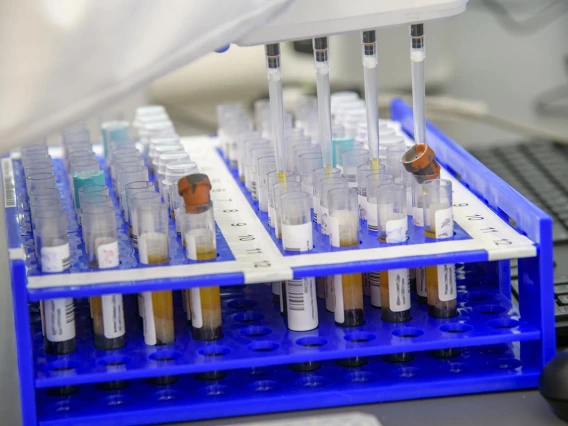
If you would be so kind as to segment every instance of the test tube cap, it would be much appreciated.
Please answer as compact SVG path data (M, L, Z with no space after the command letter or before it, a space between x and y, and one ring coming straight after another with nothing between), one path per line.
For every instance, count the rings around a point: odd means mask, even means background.
M435 154L431 147L426 144L417 144L413 146L403 155L402 160L404 166L406 170L414 175L420 181L436 179L440 176L440 166L435 158Z
M208 204L210 200L211 183L207 175L200 173L195 174L191 174L184 177L178 181L178 190L179 194L184 200L185 206L195 206Z

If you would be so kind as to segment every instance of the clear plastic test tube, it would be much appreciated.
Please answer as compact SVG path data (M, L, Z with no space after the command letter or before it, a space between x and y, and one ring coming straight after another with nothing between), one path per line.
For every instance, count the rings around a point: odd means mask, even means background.
M29 204L30 208L30 213L32 224L32 229L35 237L35 233L37 222L36 217L38 213L47 210L53 210L62 211L62 206L60 198L51 198L40 198L36 199ZM36 254L39 258L39 248L37 244L35 244Z
M142 165L135 165L122 168L118 173L118 188L120 207L123 212L127 211L126 201L125 196L125 187L128 183L140 181L149 181L149 173L147 167Z
M274 155L274 151L270 148L255 148L250 151L251 158L250 161L250 187L251 197L254 201L258 201L258 185L259 181L258 172L258 159L265 157L271 157L275 159Z
M378 167L375 171L372 166L369 162L368 164L359 165L357 168L357 185L358 193L359 211L360 219L367 221L367 197L366 180L369 175L376 173L385 173L386 166L380 163Z
M359 148L348 150L343 152L342 157L342 175L348 182L349 187L357 187L357 168L362 165L368 164L370 160L369 157L370 154L368 149Z
M333 189L340 188L344 188L348 187L348 182L344 178L340 177L331 177L329 178L325 178L319 181L318 190L320 197L321 228L321 233L324 235L330 235L329 218L329 201L328 192Z
M161 155L167 152L185 152L185 147L179 142L175 144L163 144L157 145L154 149L153 155L150 159L149 169L151 170L153 174L157 174L158 168L158 162L160 155Z
M395 146L401 146L405 147L406 143L403 137L395 134L393 129L387 129L394 133L391 135L381 135L381 144L379 148L379 159L380 163L385 163L386 165L387 151L388 149Z
M378 238L380 242L393 243L405 243L408 238L408 221L406 209L406 191L403 185L390 183L380 184L377 193ZM409 272L408 268L380 271L380 289L382 321L397 323L409 321L411 317L411 311Z
M79 188L79 208L77 212L78 214L79 223L82 223L82 211L81 213L82 206L86 199L91 197L100 195L109 196L109 188L105 185L97 184L99 185L87 185Z
M412 215L413 225L420 228L424 227L424 214L423 185L411 174L412 200ZM422 304L427 304L426 271L424 267L414 268L414 272L416 283L417 301Z
M314 222L321 225L321 217L320 194L320 180L330 177L341 177L341 170L337 168L327 169L324 167L313 170L313 176L312 181L314 192L313 190L314 197L313 201L314 209Z
M129 183L125 185L125 192L123 218L126 223L130 224L130 216L129 212L130 198L135 194L141 192L150 192L154 193L154 184L149 181L135 181Z
M168 191L164 191L164 184L163 182L165 178L167 166L169 164L178 161L190 161L190 155L184 151L175 151L173 152L168 152L160 154L158 158L158 165L156 175L156 179L158 186L158 190L162 196L166 205L170 206L169 197L169 187Z
M119 257L115 213L113 208L100 204L92 207L84 212L83 228L84 228L86 252L89 264L93 268L103 269L114 268L119 265ZM90 302L96 348L100 350L114 350L125 346L125 324L122 294L110 294L101 296L94 296L90 298Z
M275 228L277 215L276 214L276 204L274 198L273 185L279 182L290 181L297 181L297 176L292 172L286 172L283 179L279 171L269 172L267 175L267 181L268 203L268 223L270 227Z
M118 168L117 163L117 159L133 157L133 158L140 157L140 153L135 146L131 146L123 147L119 148L112 145L109 148L109 153L106 162L107 167L110 171L110 173L113 185L114 186L116 185L117 171Z
M42 188L35 192L28 193L30 204L38 200L45 199L51 199L60 200L61 195L58 189L54 188Z
M143 264L161 264L169 261L169 255L168 218L165 204L158 202L151 202L138 205L135 211L138 217L137 228L139 261ZM144 331L144 340L147 345L165 345L175 341L174 327L172 293L169 289L164 291L142 292Z
M246 151L247 153L246 147L255 142L259 142L263 140L259 131L255 131L253 132L244 132L239 135L239 144L238 148L239 152L238 156L237 165L239 178L241 182L245 182L245 173Z
M276 171L276 163L274 157L260 157L257 162L258 176L258 196L259 210L262 212L268 212L269 203L268 198L268 173Z
M131 195L129 199L129 204L128 208L129 214L129 231L132 244L135 249L138 250L138 228L139 230L138 222L139 224L138 215L138 206L146 204L153 204L159 202L161 199L160 195L154 191L143 191Z
M436 179L428 181L423 184L424 218L424 232L426 237L440 239L452 238L454 232L452 198L452 185L450 180ZM456 300L457 294L455 268L455 264L444 264L446 265L430 266L426 267L426 280L429 315L435 318L449 318L458 315Z
M379 190L379 186L386 183L394 183L394 179L393 176L385 173L374 173L366 176L367 207L366 215L367 217L367 228L372 231L378 231L377 205L377 194Z
M64 272L70 268L70 252L68 240L66 215L60 210L46 210L38 211L36 217L36 230L34 234L35 243L38 250L41 269L43 273L53 273ZM73 298L61 298L41 301L40 305L44 340L44 349L47 354L54 355L61 355L75 351L75 320Z
M327 195L330 207L330 242L333 247L351 247L360 245L359 234L359 222L357 192L355 188L340 187L331 189ZM360 273L335 275L333 281L335 302L334 307L334 316L336 324L343 327L356 327L364 324L362 277Z
M183 202L178 190L178 183L179 179L187 175L199 173L197 164L195 162L184 160L169 163L166 168L166 175L163 183L164 191L168 190L170 205L170 216L175 219L176 229L176 233L181 235L182 231L182 220L177 218L177 213L181 208L183 211Z
M314 170L323 168L323 158L321 152L310 152L299 155L298 159L298 171L302 186L302 191L307 192L311 196L310 207L314 209L314 201L313 196L314 192L313 185L313 176Z
M42 189L47 188L56 188L56 184L55 175L51 172L43 172L39 173L36 173L26 176L26 185L27 193L33 193L37 192Z
M127 121L108 121L102 123L101 128L101 136L103 144L103 152L106 159L109 151L109 145L113 142L119 145L126 142L130 139L129 135L130 127L130 123Z
M214 260L217 256L216 245L216 236L213 207L210 197L211 185L207 175L197 173L181 178L178 184L179 193L183 198L184 204L183 227L187 258L196 261ZM190 296L191 315L192 333L193 339L205 341L214 340L223 337L220 298L220 290L218 286L191 288L189 292Z
M265 156L274 155L273 149L271 145L261 141L261 142L249 145L247 153L245 160L245 187L249 192L253 192L253 166L254 158L258 159L259 158ZM256 168L256 164L254 167Z
M393 146L387 148L386 153L386 172L393 176L396 184L404 184L407 180L405 175L409 174L408 173L402 163L402 156L406 153L407 149L405 145L402 144Z
M89 185L105 185L105 178L104 173L100 168L100 164L95 160L79 160L70 164L70 169L73 185L73 198L76 209L80 208L79 201L80 203L78 192L81 187Z
M54 171L53 165L50 161L44 160L40 161L34 162L24 167L24 176L28 177L27 176L38 173L53 173Z
M272 191L273 193L272 197L274 201L274 206L276 214L275 227L275 234L278 239L282 239L281 216L281 207L280 203L282 194L289 191L301 191L301 185L299 182L290 180L276 182L272 187Z

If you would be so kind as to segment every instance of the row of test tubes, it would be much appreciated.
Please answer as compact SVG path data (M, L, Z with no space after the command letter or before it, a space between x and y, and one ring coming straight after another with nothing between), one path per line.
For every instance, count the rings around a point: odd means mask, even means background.
M175 220L175 230L186 249L187 257L194 261L216 259L215 225L209 195L210 186L207 176L198 173L198 168L185 151L164 109L158 105L138 108L134 125L138 131L140 142L132 143L129 123L120 121L102 123L102 133L105 163L96 157L87 129L82 125L62 132L63 163L78 221L81 225L86 261L92 269L117 268L120 263L120 252L128 248L119 248L117 229L123 226L128 230L131 242L141 264L161 264L169 261L170 223ZM52 160L45 145L41 144L21 150L35 244L42 273L66 272L71 266L71 251L68 239L67 221L58 187L67 186L56 179ZM45 353L55 355L70 353L77 349L73 298L43 300L40 304ZM100 350L114 350L126 346L126 332L123 299L121 293L90 297L90 312L93 326L95 347ZM183 290L183 306L195 340L210 340L222 337L219 287L208 287ZM143 292L138 297L138 313L143 322L144 340L147 345L163 345L175 342L174 329L172 291ZM187 185L193 178L204 189L197 200L193 191L188 191ZM117 216L115 207L118 203L121 214ZM106 165L106 174L100 164Z
M237 169L239 177L260 212L268 212L268 223L286 251L307 253L313 249L313 232L326 235L332 247L354 247L360 244L360 226L376 233L380 242L390 244L405 244L408 239L408 224L422 227L427 238L453 238L452 192L451 181L413 176L403 165L402 158L411 145L401 134L395 123L379 120L379 165L372 164L367 138L367 116L364 102L354 92L339 92L331 95L333 134L333 168L325 168L317 134L317 103L313 97L301 97L297 103L295 120L288 114L283 115L287 152L285 175L278 172L270 131L271 127L268 100L260 100L255 103L254 120L249 119L243 107L237 104L222 104L217 109L221 145L231 166ZM280 302L282 314L288 316L288 327L295 331L306 331L318 327L316 296L325 299L326 310L334 312L336 325L354 328L364 324L363 296L369 296L371 305L382 309L382 320L390 322L403 322L411 320L410 291L416 289L418 302L429 304L429 314L437 319L457 316L455 271L453 264L439 266L349 274L273 283L273 295Z

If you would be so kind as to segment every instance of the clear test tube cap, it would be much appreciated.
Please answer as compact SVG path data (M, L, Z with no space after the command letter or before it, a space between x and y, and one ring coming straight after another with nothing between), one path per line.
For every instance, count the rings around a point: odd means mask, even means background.
M423 187L424 217L424 229L426 237L439 239L453 237L454 233L452 199L452 181L443 179L435 179L424 182Z
M406 205L406 189L404 185L393 183L383 183L378 186L377 195L378 240L390 243L400 243L408 240L408 227Z
M329 204L329 233L332 246L337 247L354 246L359 245L359 210L357 192L356 188L339 187L330 190L327 196Z

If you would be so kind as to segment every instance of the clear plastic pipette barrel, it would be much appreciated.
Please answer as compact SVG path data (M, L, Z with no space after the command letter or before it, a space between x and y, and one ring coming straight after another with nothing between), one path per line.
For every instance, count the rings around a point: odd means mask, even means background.
M414 118L414 135L415 143L426 143L425 136L425 89L424 66L425 55L424 40L424 31L423 24L415 24L410 26L411 46L411 53L410 53L412 77L412 90Z
M313 45L316 74L317 94L319 118L319 139L322 152L324 168L331 170L333 166L332 131L331 120L330 90L329 75L328 52L328 37L313 38Z
M371 164L373 168L378 170L379 158L379 145L378 104L377 81L376 69L378 64L376 44L376 36L375 31L364 31L362 34L362 60L364 72L364 78L365 98L367 121L367 132L370 155Z
M284 117L282 87L282 77L280 65L280 55L279 44L269 44L265 46L269 92L270 112L271 117L272 141L274 148L276 163L278 172L284 175L286 172L286 164L287 158L286 151L284 129Z

